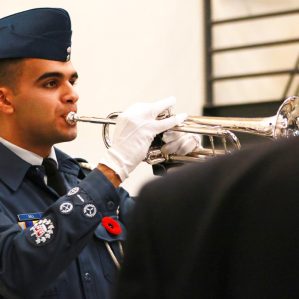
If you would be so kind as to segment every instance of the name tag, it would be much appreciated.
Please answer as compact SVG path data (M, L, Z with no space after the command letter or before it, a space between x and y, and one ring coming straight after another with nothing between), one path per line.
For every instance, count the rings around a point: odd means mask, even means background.
M35 213L30 213L18 214L17 216L18 220L18 224L23 230L31 227L36 223L42 218L42 212L37 212Z
M29 221L38 220L42 218L42 212L37 212L35 213L30 213L18 214L17 217L19 221Z

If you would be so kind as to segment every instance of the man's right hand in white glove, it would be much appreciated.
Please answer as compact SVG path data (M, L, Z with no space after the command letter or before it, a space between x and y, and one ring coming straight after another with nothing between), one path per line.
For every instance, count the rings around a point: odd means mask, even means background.
M185 120L187 116L185 113L176 115L165 119L157 120L157 116L165 110L173 106L176 101L174 97L170 97L165 99L149 103L137 103L127 109L118 116L113 138L112 145L107 151L106 155L100 162L100 164L104 164L117 173L122 182L128 177L130 172L135 169L138 164L145 159L146 155L155 136L177 125Z

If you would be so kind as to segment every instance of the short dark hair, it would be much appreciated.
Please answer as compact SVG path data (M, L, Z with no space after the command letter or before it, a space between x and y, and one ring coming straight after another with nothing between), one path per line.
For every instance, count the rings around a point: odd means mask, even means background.
M8 58L6 59L0 59L0 86L5 86L9 87L12 91L16 92L18 87L18 80L23 70L21 63L23 62L24 58Z

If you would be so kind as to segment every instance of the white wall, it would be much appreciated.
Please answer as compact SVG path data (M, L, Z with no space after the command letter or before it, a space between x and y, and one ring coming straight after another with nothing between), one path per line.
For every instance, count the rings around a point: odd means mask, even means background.
M26 9L37 7L61 7L67 9L71 15L73 26L73 38L72 61L79 73L80 79L77 87L80 95L79 112L84 115L104 117L111 112L120 111L137 101L150 101L172 95L177 96L177 103L175 111L200 115L203 96L202 68L202 13L201 0L90 0L86 1L50 0L46 1L38 0L0 0L0 17ZM79 134L77 139L70 143L58 146L73 156L86 158L92 163L96 163L98 158L105 151L101 138L101 127L89 124L79 124ZM132 174L124 185L133 195L137 194L142 184L153 177L151 167L143 162Z

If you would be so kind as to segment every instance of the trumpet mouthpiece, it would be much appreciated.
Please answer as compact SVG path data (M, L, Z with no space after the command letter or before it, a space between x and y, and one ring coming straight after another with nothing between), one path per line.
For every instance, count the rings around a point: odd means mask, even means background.
M74 125L77 121L77 116L75 112L69 112L66 117L66 122L72 125Z

